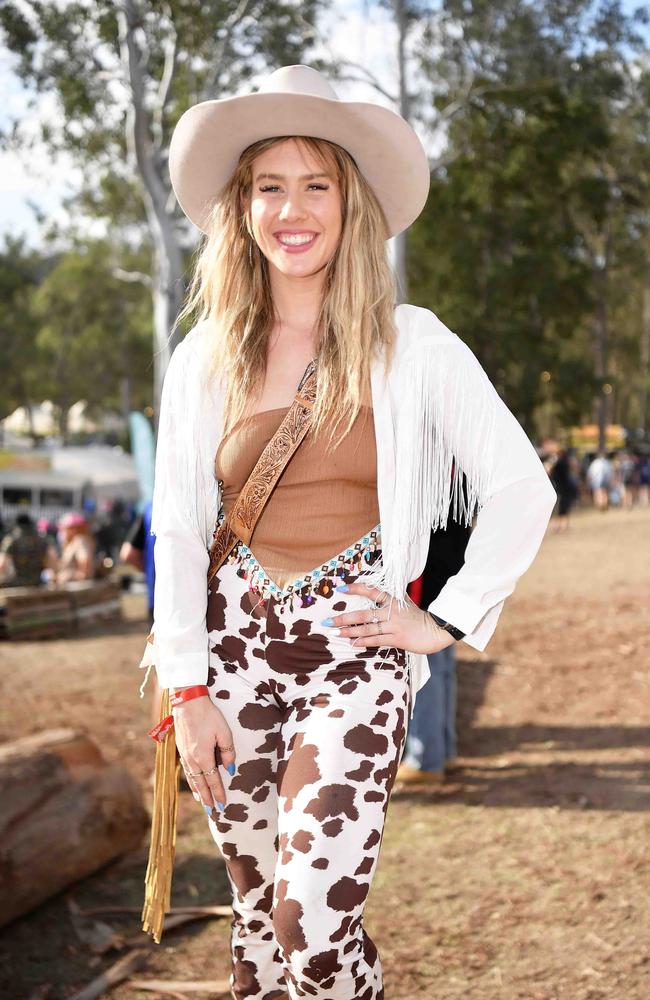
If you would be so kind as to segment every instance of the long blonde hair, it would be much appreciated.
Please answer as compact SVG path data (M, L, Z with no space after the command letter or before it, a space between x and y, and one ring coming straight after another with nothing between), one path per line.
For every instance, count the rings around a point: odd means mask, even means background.
M245 149L222 196L212 209L206 235L198 249L186 301L176 324L192 314L197 322L207 321L213 331L212 373L225 378L224 434L238 422L263 385L268 339L275 317L267 262L254 240L247 212L242 208L251 196L253 160L261 153L286 139L295 139L327 169L335 169L342 197L342 229L339 244L326 270L323 296L317 322L318 364L318 388L311 431L316 435L328 422L330 445L336 429L345 424L339 440L349 431L359 411L363 387L368 384L371 363L377 352L384 351L386 370L392 359L395 335L393 314L396 301L395 281L387 256L387 223L377 199L349 153L336 144L319 138L286 136L261 140Z

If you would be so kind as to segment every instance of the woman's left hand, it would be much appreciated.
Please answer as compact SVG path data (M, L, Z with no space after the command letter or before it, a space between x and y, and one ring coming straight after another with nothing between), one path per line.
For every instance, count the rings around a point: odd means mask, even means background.
M355 647L381 648L386 647L397 648L419 653L431 653L440 651L456 641L449 632L439 627L429 613L421 609L406 595L406 607L400 608L396 599L377 588L361 583L349 584L346 593L364 596L374 601L379 607L343 613L332 617L331 633L351 640Z

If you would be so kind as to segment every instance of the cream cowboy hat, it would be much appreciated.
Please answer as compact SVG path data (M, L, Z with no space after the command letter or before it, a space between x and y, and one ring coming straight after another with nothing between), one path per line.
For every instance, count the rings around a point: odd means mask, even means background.
M177 123L170 142L169 163L172 186L183 212L204 233L210 209L218 199L235 170L240 155L251 144L261 139L287 135L312 136L337 143L352 155L383 209L391 237L404 230L417 218L425 205L430 183L429 165L422 143L410 125L397 113L376 104L340 100L324 76L309 66L295 65L280 68L272 73L254 94L202 102L188 109Z

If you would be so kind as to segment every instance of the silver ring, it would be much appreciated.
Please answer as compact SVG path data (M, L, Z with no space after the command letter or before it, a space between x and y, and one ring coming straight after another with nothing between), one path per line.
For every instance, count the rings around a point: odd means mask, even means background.
M382 632L382 622L380 619L378 622L378 634L380 635L384 634Z
M377 624L380 620L380 619L379 615L376 615L371 619L372 623Z
M196 777L204 774L206 772L200 771L195 772L187 771L185 772L187 777Z
M208 770L201 772L204 775L209 775L214 773L218 771L218 767L216 766Z

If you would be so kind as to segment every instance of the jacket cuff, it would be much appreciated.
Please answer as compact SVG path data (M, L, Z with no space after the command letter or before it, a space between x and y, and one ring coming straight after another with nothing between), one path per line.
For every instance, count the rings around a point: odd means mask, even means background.
M483 651L494 632L505 601L501 601L486 611L484 607L470 600L465 596L454 592L451 588L445 587L439 596L428 606L427 610L433 613L465 633L463 641L478 651Z
M446 585L441 592L428 607L428 611L435 614L467 635L472 633L481 620L487 614L485 606L473 601L466 596L453 589L450 585Z

